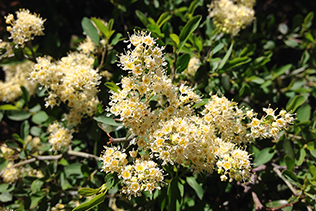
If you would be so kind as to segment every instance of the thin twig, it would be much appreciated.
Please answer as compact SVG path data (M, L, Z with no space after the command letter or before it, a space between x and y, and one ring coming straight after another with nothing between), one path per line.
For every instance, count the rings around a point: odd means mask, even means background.
M286 178L284 178L280 170L276 167L273 168L274 171L286 184L295 196L299 195L298 194L298 192Z
M133 135L131 135L127 138L128 137L118 138L113 138L108 132L107 134L109 138L109 143L119 143L128 142L132 140L135 136L136 135L131 134Z
M71 155L80 157L89 158L93 158L97 160L99 160L99 157L88 153L75 151L71 150L68 150L68 154Z

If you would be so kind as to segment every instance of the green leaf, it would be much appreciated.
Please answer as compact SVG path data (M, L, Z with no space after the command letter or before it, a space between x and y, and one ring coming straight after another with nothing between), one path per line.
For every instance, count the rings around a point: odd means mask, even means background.
M227 62L229 63L225 64L228 66L226 67L224 68L233 68L239 66L243 64L248 63L251 61L251 58L245 57L238 57L240 58L235 58Z
M179 45L180 41L178 35L177 35L173 33L172 33L169 35L172 40L177 44L175 45Z
M8 111L8 118L15 121L22 121L28 119L31 115L32 114L26 111Z
M0 184L0 193L5 192L6 192L7 188L8 190L9 184L5 183L1 183L3 184Z
M0 201L3 202L7 202L11 201L13 197L12 194L11 194L8 192L4 192L0 194Z
M313 166L313 164L309 162L308 165L309 170L313 177L316 177L316 168L314 164Z
M194 35L193 37L195 46L197 47L198 52L202 52L201 51L203 47L203 43L201 38Z
M24 56L23 49L20 47L16 48L13 48L13 50L15 57L18 61L23 61L24 60Z
M96 18L91 18L91 19L95 24L99 30L103 33L105 37L108 37L109 33L109 31L107 27L105 26L103 22Z
M138 10L135 11L135 12L137 16L144 25L146 28L148 24L150 24L146 16L145 15L145 14Z
M256 76L252 76L248 78L247 77L246 81L252 82L260 85L264 83L265 81L265 80L259 77Z
M178 184L179 182L179 181L178 177L174 177L169 184L168 189L168 203L169 209L167 210L178 210L180 209L181 195Z
M277 208L287 204L288 203L287 200L276 200L278 201L273 201L266 203L266 207L271 208Z
M19 109L15 106L10 104L4 104L6 105L1 105L0 108L0 110L15 110Z
M33 181L31 185L31 189L32 193L35 193L40 191L42 186L44 183L42 180L37 179Z
M305 149L303 148L300 149L299 157L296 161L296 165L299 166L301 166L304 161L306 154Z
M80 163L74 163L72 164L71 164L67 166L64 167L66 177L69 178L71 176L76 176L78 179L78 177L82 177L82 173L81 168L82 164Z
M3 112L0 112L0 123L2 121L4 114Z
M220 64L219 65L218 69L222 69L230 56L233 48L234 43L232 43L229 48Z
M298 181L299 182L297 177L292 171L288 170L284 170L282 173L282 174L284 177L286 179L291 183L295 185L297 185Z
M163 24L169 20L172 16L168 14L170 13L169 12L165 12L161 14L156 23L159 28L161 28Z
M31 201L30 208L30 209L34 209L38 204L45 196L45 192L41 191L42 192L38 192L35 194L30 196Z
M95 189L89 188L82 188L78 190L78 193L83 196L86 197L94 195L99 192L100 188Z
M106 186L107 190L109 190L113 187L115 180L114 175L111 173L109 173L105 176L104 181L106 182Z
M312 24L312 21L314 17L314 13L313 12L309 12L305 18L304 17L304 21L303 24L302 24L305 29L309 28Z
M84 203L73 209L73 211L83 211L91 209L96 206L103 202L105 198L105 193L102 193L97 195L91 199L90 200L90 201Z
M29 135L30 129L30 125L28 121L26 120L22 123L21 128L21 132L20 130L21 135L21 139L26 140L27 136Z
M105 82L107 83L103 84L111 90L117 93L119 93L121 90L115 83L111 82Z
M216 54L218 52L224 48L224 44L223 43L219 43L219 44L215 46L212 50L212 55Z
M202 186L197 183L195 178L193 177L187 177L186 180L189 185L194 189L199 199L202 200L204 193Z
M297 95L293 97L292 97L289 101L286 106L286 110L293 112L295 112L296 109L306 101L306 97L305 97L301 95Z
M27 104L30 100L30 95L24 86L19 87L21 88L22 92L22 99L24 99Z
M97 117L94 117L95 120L102 123L109 125L116 126L122 126L122 124L117 122L111 118L107 117L105 116L107 115L101 115Z
M178 46L178 50L177 52L179 53L189 37L199 25L200 22L202 18L202 16L198 15L189 20L188 22L183 28L180 33L179 38L180 42Z
M193 1L192 1L188 9L188 12L187 13L189 17L192 17L196 8L197 8L199 1L200 0L195 0Z
M176 63L177 73L181 73L183 70L187 68L190 60L190 55L188 54L184 54L182 55L181 55L178 59Z
M311 106L307 104L300 106L297 111L296 114L297 121L298 119L300 122L304 122L309 120L311 115Z
M282 75L292 67L292 64L288 64L286 65L285 65L281 67L276 70L275 71L272 76L271 80L273 80Z
M92 23L90 19L86 17L85 16L82 20L81 24L84 31L89 38L97 45L99 45L100 37L99 37L97 29L95 27Z
M264 164L270 161L273 157L276 152L275 150L269 147L267 147L260 151L257 157L255 157L254 162L254 166L256 167L260 165Z
M45 111L40 111L40 112L32 116L32 122L34 122L34 123L39 125L40 124L41 124L46 121L47 121L49 117Z
M294 168L295 164L295 160L288 155L285 155L284 160L286 164L288 170L292 171Z
M14 133L12 136L14 139L18 141L24 145L25 142L24 141L18 134Z

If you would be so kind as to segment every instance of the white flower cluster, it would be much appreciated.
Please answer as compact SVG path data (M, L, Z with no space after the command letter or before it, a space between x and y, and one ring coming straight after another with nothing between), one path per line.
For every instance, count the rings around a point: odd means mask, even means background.
M49 142L52 147L52 149L50 150L57 151L58 151L62 149L63 148L67 148L71 142L73 136L72 135L72 131L64 127L58 122L54 122L52 125L51 123L47 129L47 130L50 134L48 138Z
M163 181L163 171L157 167L156 163L150 160L142 159L137 158L132 164L128 164L127 157L126 153L122 152L116 147L104 147L106 149L100 159L101 159L103 163L102 170L107 173L109 172L113 173L114 172L118 173L119 179L122 179L123 188L122 188L121 192L129 196L140 196L142 191L148 191L151 193L156 189L160 189L159 183Z
M255 0L215 0L208 6L210 11L209 16L212 18L215 25L218 30L225 33L232 34L233 36L237 35L240 30L244 28L251 23L254 19L254 15L255 11L253 9L254 3L255 5Z
M34 65L34 63L30 61L27 61L22 63L11 65L6 65L2 68L5 73L5 81L0 81L0 101L8 102L12 102L22 95L21 85L22 86L24 86L30 95L34 95L37 85L36 83L32 83L27 79L29 74L31 71Z
M6 20L6 24L12 25L7 27L7 31L11 33L10 39L13 39L14 43L24 46L25 43L31 40L36 36L43 35L44 26L43 25L45 21L37 15L35 14L31 14L29 10L21 9L20 10L16 12L17 18L15 21L14 18L13 14L8 14L5 18Z
M29 76L32 81L39 83L47 89L49 94L45 100L46 102L46 107L52 107L60 105L61 102L66 103L70 108L70 112L64 116L67 121L68 125L78 125L83 117L88 116L92 116L96 111L99 101L97 97L98 89L97 87L100 83L101 77L96 70L93 69L93 65L94 59L83 53L73 52L62 58L56 62L52 62L50 57L41 57L37 58L37 64L35 64L33 69Z
M122 89L118 92L112 91L111 101L107 110L121 118L123 125L130 128L132 134L138 138L133 142L137 143L138 149L149 153L150 157L160 159L163 165L168 163L172 165L183 165L191 168L196 172L212 173L216 169L221 175L221 180L231 180L244 181L249 179L251 167L250 156L243 146L254 138L263 137L277 137L280 130L286 129L294 119L291 115L282 110L279 115L274 115L275 111L270 108L264 110L267 114L259 120L252 110L238 108L237 104L224 97L213 95L200 114L196 114L193 106L200 101L200 96L196 94L189 87L182 85L178 87L172 84L164 69L165 64L161 47L154 46L155 40L144 32L138 32L130 36L128 50L125 54L121 54L119 66L132 74L121 79ZM108 168L113 168L112 153L102 160ZM114 162L125 163L126 155L124 155L124 161L114 160ZM124 165L118 164L121 173ZM134 150L131 157L136 157ZM132 192L126 191L127 195ZM131 173L133 168L129 167Z

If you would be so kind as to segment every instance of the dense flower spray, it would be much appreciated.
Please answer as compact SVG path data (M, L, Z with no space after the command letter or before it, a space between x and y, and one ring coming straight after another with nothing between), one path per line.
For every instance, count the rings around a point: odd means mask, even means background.
M10 39L14 39L12 41L18 45L24 46L25 43L31 40L36 36L43 35L44 26L43 25L45 21L37 15L35 14L31 14L29 10L24 9L20 9L20 10L16 12L17 19L15 21L13 14L9 14L5 17L6 21L6 23L12 25L7 27L7 31L11 33Z
M24 86L30 95L34 94L36 89L37 84L35 83L31 83L27 78L34 65L34 63L30 61L25 61L27 62L17 64L9 65L5 65L3 66L3 70L5 73L5 81L0 81L0 101L8 102L12 102L22 95L21 85L22 86Z
M213 95L200 113L195 112L194 106L201 101L200 96L194 93L192 89L184 85L177 86L173 84L166 74L165 69L166 63L162 52L163 47L155 46L155 39L145 32L136 32L128 39L128 50L119 56L119 66L124 70L129 71L130 75L122 78L121 82L122 90L117 92L111 91L111 100L107 111L120 117L124 126L128 127L131 133L136 137L130 144L137 144L138 149L131 154L135 154L140 149L151 159L158 159L162 161L162 165L168 164L175 165L184 165L199 173L211 173L215 170L221 175L221 181L230 180L244 181L249 179L251 167L250 156L243 146L254 138L277 137L280 130L287 128L294 118L283 110L277 116L271 108L264 109L266 115L259 119L255 113L251 110L238 107L237 103L231 102L227 98ZM137 166L146 169L151 169L147 165L153 161L136 160L132 165L128 165L125 154L115 147L107 147L101 158L104 172L117 172L126 185L121 192L131 195L138 195L144 185L138 177L132 172L137 172ZM161 172L158 168L155 172L160 174L156 179L160 182L164 181ZM152 188L157 188L156 183L152 182Z
M46 103L46 107L52 107L60 105L61 102L66 103L70 108L70 112L64 116L69 126L78 125L83 117L87 116L91 116L96 112L98 102L97 94L98 90L97 86L99 85L101 77L95 69L93 69L94 58L82 53L74 52L68 54L68 56L62 58L56 62L52 62L52 59L48 57L38 57L33 69L29 76L31 80L44 86L48 90L49 96L45 99Z
M212 18L215 25L218 30L225 33L232 34L233 36L237 35L240 30L244 28L251 23L254 19L254 13L253 7L255 3L255 0L215 0L208 6L210 11L209 16Z

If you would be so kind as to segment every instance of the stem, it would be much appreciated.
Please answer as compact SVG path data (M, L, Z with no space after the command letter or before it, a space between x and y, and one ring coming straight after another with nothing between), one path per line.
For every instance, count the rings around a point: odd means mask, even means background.
M80 157L89 158L93 158L97 160L99 160L99 157L88 153L75 151L71 150L68 150L68 154L71 155L72 155Z
M286 178L284 178L281 172L278 168L274 167L273 170L286 184L295 196L299 195L298 194L298 192Z
M102 54L101 61L97 69L101 68L103 65L105 58L105 56L107 52L107 44L105 44L104 51L103 49Z

